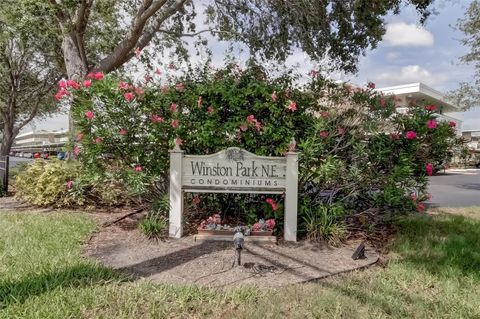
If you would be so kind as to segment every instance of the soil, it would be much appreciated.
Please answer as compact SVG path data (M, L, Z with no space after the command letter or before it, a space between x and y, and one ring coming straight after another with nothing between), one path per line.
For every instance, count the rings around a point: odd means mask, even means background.
M137 229L132 227L136 220L126 220L109 227L103 228L90 239L85 248L86 255L94 258L105 265L140 277L144 277L156 282L175 284L192 284L207 287L232 287L239 286L276 287L294 283L310 281L365 267L376 263L379 257L373 248L367 245L366 250L367 259L352 260L351 256L361 241L351 241L339 248L334 248L323 245L306 242L277 244L265 242L246 243L241 255L241 265L236 264L235 252L232 241L195 241L193 235L178 239L147 240Z

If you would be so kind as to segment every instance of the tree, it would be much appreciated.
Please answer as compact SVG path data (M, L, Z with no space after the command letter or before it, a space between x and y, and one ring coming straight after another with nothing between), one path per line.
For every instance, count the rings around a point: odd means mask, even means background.
M461 39L461 43L469 48L470 52L460 58L461 63L473 65L474 69L474 77L472 82L462 82L457 90L453 91L451 95L455 102L465 110L469 109L476 106L480 106L480 1L474 0L470 5L467 10L464 18L459 19L457 27L460 31L464 33L465 37Z
M56 77L54 70L51 66L49 61L45 56L39 55L31 42L31 38L23 38L7 29L0 34L0 131L2 134L2 139L0 149L0 155L8 155L14 140L22 128L36 117L36 116L50 112L54 106L52 99L52 94Z
M428 6L433 0L394 0L372 1L349 0L343 1L330 0L321 2L297 0L288 1L268 0L264 1L248 0L212 0L203 5L201 1L183 0L126 0L122 1L108 0L50 0L46 1L32 0L7 0L22 19L45 25L45 20L51 25L48 34L53 34L61 39L61 52L68 77L74 79L82 78L90 71L110 72L122 66L140 50L152 43L159 50L174 48L178 54L186 55L185 43L181 38L199 36L207 32L221 39L245 44L256 58L284 61L294 49L299 48L307 53L314 61L328 58L336 69L355 71L358 57L368 49L376 46L385 32L383 17L392 10L397 14L403 4L413 4L420 13L422 22L429 14ZM198 30L196 17L201 13L205 18L204 29ZM50 24L53 19L57 24Z

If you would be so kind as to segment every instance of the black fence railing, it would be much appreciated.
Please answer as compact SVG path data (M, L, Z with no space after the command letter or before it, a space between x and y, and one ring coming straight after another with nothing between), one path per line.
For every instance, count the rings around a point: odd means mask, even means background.
M0 186L2 191L6 194L8 191L8 185L9 165L9 156L0 156Z

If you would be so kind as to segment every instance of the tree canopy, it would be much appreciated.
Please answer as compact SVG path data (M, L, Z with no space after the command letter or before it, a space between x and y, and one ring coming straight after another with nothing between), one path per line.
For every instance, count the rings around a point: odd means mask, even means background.
M398 13L403 5L413 5L418 10L422 22L429 14L428 7L432 0L386 0L378 1L354 0L338 1L334 0L316 1L293 0L287 1L269 0L265 1L249 0L212 0L207 2L187 0L126 0L122 1L108 0L47 0L6 0L6 6L11 7L10 21L21 21L23 27L37 33L50 49L61 46L62 50L56 50L65 61L68 76L83 76L91 70L110 72L120 67L135 55L136 50L140 50L150 44L155 46L155 50L173 49L176 53L186 56L184 37L200 37L207 32L221 40L244 43L255 58L283 61L296 49L304 50L313 60L319 61L327 59L332 68L354 72L359 56L377 45L385 32L384 18L388 12Z

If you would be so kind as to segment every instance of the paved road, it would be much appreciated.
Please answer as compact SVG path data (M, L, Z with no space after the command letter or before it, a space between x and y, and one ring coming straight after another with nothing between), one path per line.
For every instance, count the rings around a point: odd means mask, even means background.
M18 163L25 162L32 162L33 160L33 159L17 157L10 157L9 160L9 167L11 168L15 167Z
M430 177L429 191L432 196L432 200L428 203L433 206L448 207L457 207L480 206L480 169L461 169L457 170L449 170L444 174Z

